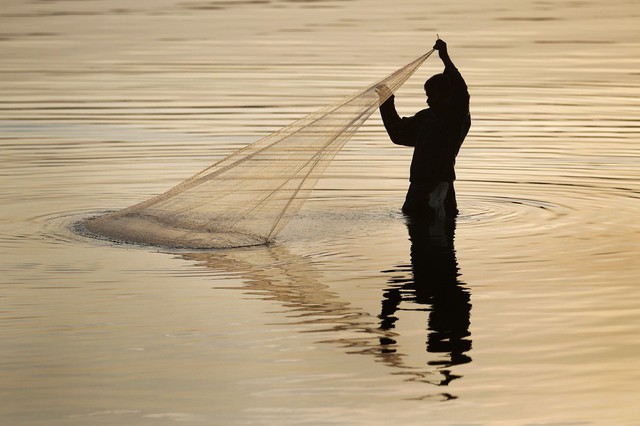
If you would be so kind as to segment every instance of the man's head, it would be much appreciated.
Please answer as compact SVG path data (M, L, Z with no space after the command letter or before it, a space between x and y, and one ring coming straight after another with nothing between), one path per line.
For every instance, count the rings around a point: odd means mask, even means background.
M427 80L424 85L425 93L427 97L427 103L429 107L435 110L443 110L447 108L449 104L451 91L449 79L445 74L436 74Z

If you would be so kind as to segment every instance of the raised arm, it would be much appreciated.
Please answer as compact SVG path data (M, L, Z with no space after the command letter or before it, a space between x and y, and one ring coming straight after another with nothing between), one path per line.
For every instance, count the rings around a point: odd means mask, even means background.
M449 56L446 42L443 40L438 38L434 44L433 48L438 51L439 55L445 66L445 70L448 68L455 68L455 67Z
M469 97L467 85L462 76L452 61L448 53L447 45L445 41L438 38L434 44L433 48L438 51L440 57L445 67L444 74L448 76L453 91L452 95L457 102L468 103Z

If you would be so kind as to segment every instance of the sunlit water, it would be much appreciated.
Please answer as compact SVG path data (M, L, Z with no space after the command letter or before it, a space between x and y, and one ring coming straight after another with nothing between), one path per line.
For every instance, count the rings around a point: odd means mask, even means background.
M339 424L640 424L640 368L639 203L640 9L635 1L581 2L493 2L269 1L136 0L97 2L8 0L0 12L0 191L2 202L0 213L0 423L14 425L195 424ZM133 204L165 190L239 148L336 99L382 77L431 48L436 32L449 42L451 55L471 87L473 126L459 157L457 191L461 210L453 251L441 240L426 241L407 229L399 210L406 188L411 151L390 144L378 117L374 115L338 156L302 211L271 247L194 253L112 244L79 236L71 228L83 218ZM422 81L442 68L434 55L397 95L399 112L407 116L423 107Z

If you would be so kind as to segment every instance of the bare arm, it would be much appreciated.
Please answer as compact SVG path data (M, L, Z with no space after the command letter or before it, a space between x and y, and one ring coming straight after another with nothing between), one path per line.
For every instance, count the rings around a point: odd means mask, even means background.
M438 38L434 44L433 48L438 51L440 57L445 67L444 74L448 76L452 85L453 92L453 96L459 98L463 103L466 99L467 104L469 96L467 86L462 76L452 61L448 53L447 45L445 41Z
M449 56L446 42L443 40L438 38L435 43L433 47L436 51L437 50L442 61L445 66L445 69L450 68L456 68Z

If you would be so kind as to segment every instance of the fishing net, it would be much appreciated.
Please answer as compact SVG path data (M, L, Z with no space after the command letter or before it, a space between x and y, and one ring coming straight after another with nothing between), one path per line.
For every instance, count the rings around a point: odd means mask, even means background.
M430 51L390 75L342 100L312 113L236 152L158 196L125 209L87 220L85 227L88 232L111 240L179 248L224 248L259 245L271 242L299 210L327 166L344 145L373 112L414 73L433 51ZM390 89L378 94L375 88L385 85Z

